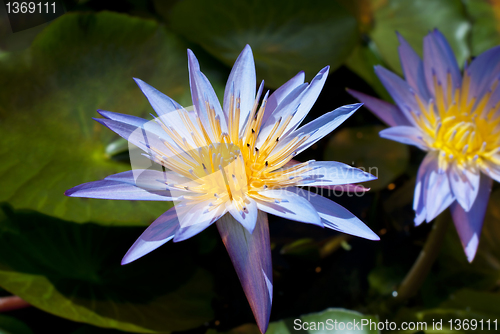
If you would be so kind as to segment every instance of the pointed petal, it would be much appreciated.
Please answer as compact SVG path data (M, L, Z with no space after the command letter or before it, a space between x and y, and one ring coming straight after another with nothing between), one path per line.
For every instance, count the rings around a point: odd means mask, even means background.
M170 156L174 154L164 145L164 141L167 141L173 145L176 146L161 128L159 125L154 122L146 122L143 127L138 127L110 119L94 118L97 121L110 129L119 135L144 151L150 155L153 155L149 147L153 147L160 150L165 153L166 156Z
M451 209L453 220L468 260L470 263L474 259L477 249L485 215L492 187L492 179L485 175L481 175L480 180L479 189L476 200L470 210L467 212L457 203L452 204Z
M227 208L232 217L245 227L249 231L247 232L253 233L257 219L258 211L256 202L251 198L247 197L245 200L245 210L241 211L241 212L236 209L235 205L229 204Z
M425 208L426 216L426 221L429 222L447 208L455 199L451 191L447 172L438 172L438 158L436 152L431 152L427 154L419 168L417 179L417 184L415 189L414 204L414 208L418 217L421 212L422 208Z
M131 125L137 128L137 127L141 127L145 124L151 121L148 120L140 117L138 117L125 114L117 113L109 111L101 110L97 110L98 113L102 116L108 119Z
M398 48L401 64L404 74L406 80L411 87L417 92L418 92L424 101L428 101L431 97L427 87L425 78L423 61L421 59L414 50L402 36L398 33L398 37L400 44Z
M179 109L183 109L183 107L175 101L169 97L143 81L139 79L133 78L146 97L153 108L156 112L158 116L164 115Z
M415 125L415 121L411 114L419 111L420 109L414 95L414 91L408 84L408 83L401 78L399 76L380 66L375 66L375 71L380 80L391 96L394 100L396 104L410 123Z
M236 60L229 76L225 89L223 106L226 117L229 117L229 108L232 97L230 93L234 84L234 99L240 97L240 110L239 131L246 125L248 117L253 107L256 94L256 80L255 65L251 48L248 44L245 47Z
M177 205L175 207L180 226L176 233L173 241L177 242L185 240L199 233L217 221L226 211L225 207L221 205L217 208L211 207L209 202L202 202L197 204Z
M485 168L482 169L483 172L491 178L498 182L500 182L500 166L494 163L488 161L484 161ZM493 156L497 161L499 158L498 154Z
M217 223L217 226L222 239L237 273L256 320L261 333L265 333L268 325L271 310L273 289L272 284L272 272L271 253L267 214L259 211L257 222L254 232L251 234L237 221L229 214L224 215Z
M285 131L285 135L289 132L294 131L302 122L307 115L319 96L323 88L327 78L330 66L326 66L326 67L319 71L317 75L313 79L310 84L301 96L300 99L300 104L292 120Z
M423 139L423 135L422 131L418 128L411 126L396 126L380 131L380 137L384 138L405 144L415 146L425 151L429 149L426 143Z
M396 106L392 104L387 102L356 91L355 90L347 89L348 93L363 103L365 107L371 111L381 120L385 123L390 126L405 125L411 125L411 124L401 110Z
M455 197L457 201L464 210L468 212L471 208L476 199L478 193L480 182L480 173L478 169L476 172L466 169L462 170L455 164L453 164L450 169L449 174L451 188Z
M500 73L500 45L486 51L474 59L467 70L470 75L470 81L471 79L469 97L477 97L478 101L480 101L482 97L490 88L494 81L499 79Z
M448 75L451 75L452 92L461 85L461 75L460 70L452 49L442 34L438 31L434 30L427 35L424 39L424 69L427 86L434 97L435 95L434 76L435 74L437 80L443 87L444 92L447 92L448 82Z
M294 193L283 188L281 189L260 191L259 194L270 198L281 200L280 202L272 202L256 200L258 209L271 214L288 219L316 225L323 227L320 217L310 202Z
M302 95L306 90L308 86L307 83L305 83L298 86L284 98L272 114L269 115L267 120L262 126L258 134L255 146L259 147L266 141L268 137L276 123L285 120L289 116L297 112L298 108L300 105L300 100Z
M226 117L222 110L217 97L208 79L201 73L199 64L193 52L188 49L188 61L189 77L192 99L195 110L210 138L212 142L216 142L214 134L214 129L211 127L206 106L207 103L214 110L215 115L219 117L222 131L227 133L227 126Z
M71 197L77 197L103 199L126 200L166 201L175 201L180 199L177 197L172 197L170 192L166 190L147 190L133 185L111 180L100 180L79 185L70 189L65 192L65 195Z
M376 179L376 177L359 169L339 162L331 161L314 161L307 164L306 168L307 172L301 172L301 170L296 170L289 173L289 177L299 177L303 179L296 184L298 186L318 186L337 185L351 183L356 183L368 181ZM280 172L286 172L286 169L285 169Z
M304 135L309 135L308 139L297 149L296 154L298 154L312 145L335 129L354 113L358 109L360 108L362 104L354 104L350 105L346 105L338 108L317 118L296 130L286 137L282 138L279 143L272 152L277 152L296 137L300 137Z
M288 81L273 92L268 98L266 107L264 115L262 120L262 124L265 124L270 115L274 112L276 108L283 100L289 94L296 88L304 83L305 73L302 71L296 75Z
M127 252L121 262L122 266L134 261L139 258L149 253L172 239L179 226L175 208L171 208L155 220L140 236Z
M322 219L324 226L341 232L357 236L371 240L381 240L375 233L353 214L340 205L318 194L310 192L304 189L299 188L295 188L295 192L300 196L307 200L311 203Z

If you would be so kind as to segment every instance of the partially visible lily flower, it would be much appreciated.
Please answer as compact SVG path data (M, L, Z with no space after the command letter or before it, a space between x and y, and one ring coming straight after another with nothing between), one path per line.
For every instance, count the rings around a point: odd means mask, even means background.
M153 121L107 111L99 111L103 118L95 119L143 150L145 155L162 168L134 170L109 176L103 180L82 184L67 191L66 196L109 199L175 201L175 205L153 222L132 246L123 259L122 264L130 263L171 240L178 242L194 236L215 222L230 256L260 329L264 334L268 325L272 301L272 268L267 213L294 220L340 231L376 241L378 236L346 209L330 200L298 187L303 186L325 187L373 180L373 176L360 170L338 162L320 162L312 161L290 164L290 160L332 131L359 108L361 104L343 106L303 126L299 126L316 100L326 80L329 68L322 69L310 84L304 83L304 73L300 72L271 95L267 91L262 99L263 81L256 92L256 74L251 48L247 45L237 59L227 81L222 109L210 83L201 71L197 60L192 52L188 50L189 76L194 112L189 112L173 100L139 79L135 79L157 114Z
M439 31L435 30L424 37L424 52L423 61L398 33L400 42L399 51L401 63L406 81L381 66L375 66L375 72L397 105L391 104L352 90L351 94L364 103L366 107L391 127L380 132L381 137L416 146L428 152L418 171L413 207L416 212L415 224L419 226L425 219L428 223L449 206L466 255L469 262L475 258L493 179L500 182L500 89L498 85L500 77L500 46L491 49L476 57L464 70L462 75L450 45Z

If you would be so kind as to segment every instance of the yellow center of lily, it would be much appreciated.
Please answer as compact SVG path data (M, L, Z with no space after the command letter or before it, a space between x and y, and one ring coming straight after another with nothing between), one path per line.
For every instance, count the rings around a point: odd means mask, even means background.
M424 104L417 94L415 95L420 108L420 113L412 113L416 122L424 133L423 139L431 149L439 151L439 168L446 170L450 163L454 163L461 168L487 168L484 162L500 163L497 155L500 145L500 118L495 115L495 107L486 109L491 96L491 92L495 90L498 80L494 83L488 92L478 101L476 97L469 95L470 75L465 71L461 87L453 89L450 73L447 79L447 88L446 92L434 76L435 99L428 104Z
M267 100L265 98L260 107L257 98L250 113L246 126L240 130L240 100L233 97L229 106L228 125L228 133L224 133L221 128L221 123L213 108L207 102L206 107L210 127L206 128L197 116L195 125L186 110L177 110L186 128L191 134L192 140L198 147L194 147L172 127L157 119L164 130L176 144L175 146L165 141L165 146L172 154L167 155L159 148L151 148L157 161L165 167L193 181L180 184L167 184L169 187L196 193L192 196L184 196L184 199L196 203L210 200L212 209L231 201L239 211L245 211L245 196L268 202L279 202L279 199L263 196L260 191L296 185L302 178L291 176L298 171L307 171L307 162L283 170L279 170L293 158L297 150L307 139L308 135L298 136L279 148L275 149L293 116L278 120L260 146L256 146L257 138L261 130Z

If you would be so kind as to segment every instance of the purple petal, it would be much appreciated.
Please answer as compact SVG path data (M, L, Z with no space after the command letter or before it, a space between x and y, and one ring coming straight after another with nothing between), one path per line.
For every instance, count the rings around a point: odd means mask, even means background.
M401 110L396 106L392 104L387 102L370 96L347 88L347 92L364 104L364 106L371 111L381 120L385 123L390 126L405 125L411 125L411 124Z
M478 245L489 198L492 186L492 179L483 174L480 178L479 190L475 201L471 209L467 212L457 203L452 204L451 209L453 220L468 260L470 263L474 259Z
M199 233L217 221L226 211L222 205L217 208L210 207L209 202L202 202L194 205L176 205L175 207L180 226L176 233L173 241L177 242L185 240Z
M424 69L427 85L432 95L436 95L434 83L434 74L437 80L442 86L445 93L448 88L448 75L451 75L452 92L461 85L461 73L455 57L453 51L443 35L439 31L435 30L424 37ZM451 101L446 102L451 103Z
M262 126L258 134L255 146L260 147L266 140L270 133L277 122L285 120L289 116L296 112L297 112L302 94L306 91L309 84L305 83L298 86L284 98L274 111L273 113L269 115L266 121Z
M471 79L469 97L477 97L479 102L485 93L487 93L494 81L499 79L500 73L500 46L497 46L481 54L472 61L467 71L470 75L470 81Z
M258 211L256 202L251 198L247 197L245 200L245 207L246 211L238 211L234 205L230 204L228 210L232 217L245 227L249 231L247 232L253 233L257 219Z
M136 200L159 201L175 201L180 199L177 197L171 197L171 193L166 190L147 190L133 185L112 180L100 180L79 185L70 189L65 192L65 195L71 197L77 197L103 199L126 200Z
M500 182L500 166L499 166L496 164L488 161L484 161L485 167L487 168L483 168L482 171L491 178L498 182ZM496 155L492 156L496 159L498 159L498 155Z
M438 167L438 157L436 152L429 152L420 166L417 177L417 181L414 198L414 209L417 213L417 217L421 217L421 212L424 207L425 209L427 222L429 222L447 208L455 199L451 191L447 172L439 172ZM417 219L416 222L418 226Z
M136 127L142 127L150 121L146 119L138 117L125 114L117 113L109 111L101 110L97 110L98 113L104 117L108 119L116 121L130 125Z
M140 236L127 252L122 260L121 264L124 265L134 261L139 258L147 254L171 240L179 227L179 225L175 208L171 208L155 220Z
M265 333L267 329L271 310L273 289L272 282L272 272L271 253L267 214L259 211L258 217L255 229L253 233L249 233L246 229L229 214L224 215L217 223L218 230L225 245L232 262L254 315L261 333Z
M420 108L415 98L414 91L408 84L408 83L395 74L380 66L375 66L375 71L384 86L406 118L411 124L415 124L415 121L411 113L419 113Z
M455 197L457 201L464 210L468 212L471 208L476 199L478 193L480 182L480 173L478 169L476 172L466 169L462 170L454 164L450 167L449 175L451 188Z
M226 117L229 117L229 108L232 97L231 95L232 87L234 87L234 104L239 96L240 99L240 112L239 129L241 130L246 124L248 120L247 119L254 105L256 94L256 79L255 66L252 51L249 45L247 44L236 60L229 76L225 89L223 106Z
M426 143L423 139L423 135L422 131L418 128L411 126L396 126L380 131L380 137L384 138L405 144L410 145L416 146L425 151L429 149Z
M360 220L354 215L346 209L338 204L318 194L310 192L304 189L299 188L295 188L295 192L300 196L307 200L311 203L322 219L324 226L341 232L357 236L371 240L381 240L378 236Z
M272 202L256 200L258 209L271 214L288 219L316 225L323 227L320 217L310 202L294 193L283 188L281 189L271 190L267 190L259 192L261 195L278 200L280 202Z
M122 137L152 156L153 155L149 147L153 147L160 150L165 153L166 156L170 156L174 154L164 145L164 141L172 141L161 128L159 125L154 122L149 122L145 123L144 127L138 127L110 119L95 118L95 120L104 125Z
M350 183L356 183L374 180L376 177L359 169L339 162L331 161L313 161L308 163L306 167L307 171L302 173L300 169L289 173L289 177L300 177L301 179L297 184L297 186L319 186L336 185ZM280 171L286 173L286 169Z
M290 132L294 131L302 122L307 115L314 104L323 88L327 78L330 66L326 66L326 67L319 71L317 75L313 79L310 84L301 96L300 99L300 104L292 120L285 131L285 135Z
M398 48L401 64L406 80L411 87L420 94L424 101L428 101L431 97L428 89L426 83L423 63L421 59L413 49L403 37L398 33L398 37L400 44Z
M336 109L319 117L296 130L286 137L282 138L279 143L272 152L277 152L296 137L307 135L310 137L297 149L296 154L298 154L312 145L335 129L354 113L358 109L360 108L362 104L352 104L343 106Z
M288 81L273 92L268 98L264 116L263 115L262 124L265 124L270 115L274 112L277 106L281 103L284 98L298 87L304 83L305 73L302 71Z
M175 101L166 95L162 93L153 87L149 85L140 79L134 78L135 81L146 97L153 108L156 112L158 116L160 116L171 113L171 112L179 109L183 109L183 107Z
M206 108L206 103L208 103L210 107L214 109L215 115L219 117L222 131L227 133L227 126L226 117L222 110L217 97L210 83L203 73L201 73L198 61L192 51L188 49L188 60L189 76L192 99L195 110L203 125L212 141L212 142L216 142L214 134L208 116L208 112Z

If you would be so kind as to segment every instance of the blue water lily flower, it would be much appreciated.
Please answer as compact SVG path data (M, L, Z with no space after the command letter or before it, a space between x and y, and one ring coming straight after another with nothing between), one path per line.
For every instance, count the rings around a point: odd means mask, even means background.
M374 180L373 176L360 170L338 162L321 162L311 161L290 165L290 160L332 131L357 110L362 104L343 106L304 125L300 125L315 102L326 80L329 68L323 68L310 83L305 83L302 71L271 94L265 93L261 101L263 81L257 91L255 68L251 47L246 46L234 64L225 88L222 108L210 83L201 71L196 56L188 49L189 77L194 110L190 112L168 97L139 79L135 80L158 115L151 120L105 111L98 111L103 117L96 120L143 150L145 155L162 168L137 169L109 176L102 180L79 185L65 192L68 196L106 199L175 201L175 205L152 223L132 246L123 259L122 264L130 263L171 240L175 242L190 238L215 222L238 275L260 330L264 333L268 325L272 301L273 282L267 213L377 241L379 237L345 208L328 199L298 187L303 186L325 187Z
M391 104L355 91L349 92L364 103L366 107L391 127L380 132L381 137L415 146L427 152L418 172L413 207L416 212L415 223L429 222L449 206L462 244L469 262L475 257L492 185L492 179L500 181L500 88L498 84L500 76L500 46L491 49L476 57L464 70L462 75L452 49L442 34L435 29L424 38L423 62L403 37L398 35L400 41L399 52L402 67L406 81L381 66L376 66L375 72L397 105Z

